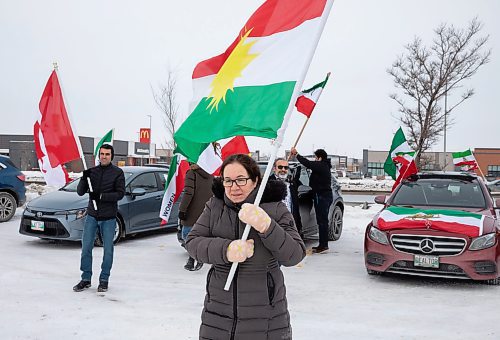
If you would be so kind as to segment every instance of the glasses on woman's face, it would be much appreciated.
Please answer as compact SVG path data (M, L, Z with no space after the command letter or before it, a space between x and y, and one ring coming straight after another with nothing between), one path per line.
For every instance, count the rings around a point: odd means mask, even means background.
M289 166L282 165L279 165L276 167L280 170L285 169L283 170L288 170L289 168Z
M223 181L223 186L226 187L232 187L234 183L239 187L241 186L245 186L250 178L238 178L234 180L233 180L229 178L224 178Z

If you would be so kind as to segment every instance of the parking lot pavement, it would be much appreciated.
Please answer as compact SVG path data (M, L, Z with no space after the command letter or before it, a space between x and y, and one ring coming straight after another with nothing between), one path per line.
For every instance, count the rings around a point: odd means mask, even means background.
M106 294L96 294L97 279L89 290L78 293L72 292L72 286L79 281L80 243L50 242L18 234L21 210L19 208L12 221L0 224L0 272L2 315L0 319L0 339L198 339L198 328L204 295L207 265L197 272L189 272L183 269L187 256L178 243L175 233L153 233L120 242L115 249L115 260L111 274L109 290ZM343 235L339 241L330 243L330 251L325 254L310 254L297 266L284 269L294 339L500 339L500 325L497 312L500 301L499 287L487 286L469 282L401 277L371 277L366 274L363 257L363 240L364 228L377 209L375 205L366 210L356 207L346 207ZM94 273L98 275L102 249L94 249Z

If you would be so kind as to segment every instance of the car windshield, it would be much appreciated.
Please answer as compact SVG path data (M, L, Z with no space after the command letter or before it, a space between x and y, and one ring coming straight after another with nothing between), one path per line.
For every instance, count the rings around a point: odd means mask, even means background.
M75 192L77 191L77 187L80 180L80 178L77 178L60 189L62 191ZM127 183L129 178L134 174L130 172L125 172L124 174L125 178L125 182Z
M392 205L421 206L442 206L472 208L485 208L486 204L484 196L478 181L474 179L470 181L446 178L421 178L415 181L404 182L396 193L392 201Z

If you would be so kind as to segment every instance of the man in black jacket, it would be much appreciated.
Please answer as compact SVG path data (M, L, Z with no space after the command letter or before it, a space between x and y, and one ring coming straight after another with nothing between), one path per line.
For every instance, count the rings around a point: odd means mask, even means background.
M117 211L118 207L117 202L124 197L125 191L125 182L123 170L110 163L114 156L114 150L112 146L108 144L103 144L99 151L99 155L100 165L88 169L84 171L77 188L78 195L82 196L89 191L89 201L82 239L82 243L81 264L80 268L82 272L81 281L73 287L74 291L79 292L91 286L92 266L92 252L97 231L99 231L103 242L104 253L99 280L98 292L103 292L107 291L109 278L113 260L113 254L114 248L113 241L115 233ZM90 191L88 182L90 179L91 185Z
M312 248L313 253L321 253L328 250L328 215L330 206L333 201L333 195L331 187L331 163L327 156L326 150L318 149L314 152L316 160L315 161L311 161L298 154L297 150L292 147L290 152L294 156L296 156L297 160L306 167L312 170L309 183L314 195L314 205L319 234L319 245Z

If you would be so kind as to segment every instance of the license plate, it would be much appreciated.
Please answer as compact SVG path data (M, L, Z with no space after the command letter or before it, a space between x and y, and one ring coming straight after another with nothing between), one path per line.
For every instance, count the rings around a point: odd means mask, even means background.
M32 220L31 223L31 229L33 230L40 231L44 231L44 222L42 221L36 221Z
M414 266L418 267L422 267L439 268L439 258L438 256L420 255L414 255Z

